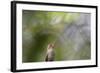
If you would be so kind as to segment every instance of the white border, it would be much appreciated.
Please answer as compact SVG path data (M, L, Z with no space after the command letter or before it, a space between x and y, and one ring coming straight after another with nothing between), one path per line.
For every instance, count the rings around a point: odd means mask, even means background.
M94 32L96 32L95 29L96 25L95 22L96 24L95 18L96 20L95 16L96 14L95 9L91 8L84 8L78 7L80 8L76 7L69 7L65 6L67 7L53 6L37 5L33 5L21 4L17 4L17 13L16 11L17 15L17 22L16 20L17 24L16 23L17 27L17 42L16 40L17 45L16 45L17 47L16 48L17 52L16 50L17 54L16 56L17 62L17 70L28 69L32 69L45 68L60 67L65 67L78 66L93 65L95 65L96 61L95 63L96 51L96 44L95 46L96 40L95 41L96 36L95 38L96 33ZM22 12L23 8L25 10L37 10L52 11L62 11L66 12L64 11L69 12L80 12L91 13L91 36L92 34L91 39L91 60L80 60L68 61L52 62L43 62L27 63L22 63Z

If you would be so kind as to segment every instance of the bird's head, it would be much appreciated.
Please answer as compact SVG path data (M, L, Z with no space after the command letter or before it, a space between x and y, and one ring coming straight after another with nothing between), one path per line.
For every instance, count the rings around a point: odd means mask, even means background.
M48 45L48 49L53 48L54 48L54 43L53 45L52 43Z

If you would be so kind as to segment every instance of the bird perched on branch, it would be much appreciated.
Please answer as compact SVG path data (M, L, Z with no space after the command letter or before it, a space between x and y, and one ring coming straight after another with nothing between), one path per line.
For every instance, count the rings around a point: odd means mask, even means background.
M54 44L49 44L47 48L46 56L45 61L54 61L54 55L55 57L54 48Z

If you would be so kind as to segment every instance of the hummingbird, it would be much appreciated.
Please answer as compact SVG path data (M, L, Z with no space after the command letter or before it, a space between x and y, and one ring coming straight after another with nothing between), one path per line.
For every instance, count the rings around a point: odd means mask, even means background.
M49 44L47 48L46 56L45 61L54 61L55 54L54 51L54 44Z

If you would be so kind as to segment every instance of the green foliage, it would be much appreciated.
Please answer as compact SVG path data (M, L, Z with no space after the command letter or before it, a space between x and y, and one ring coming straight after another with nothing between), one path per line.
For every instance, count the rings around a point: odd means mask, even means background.
M39 11L35 11L23 10L22 23L22 40L23 48L22 55L23 53L22 57L23 57L22 61L25 62L40 62L45 60L46 55L47 45L50 43L55 42L55 54L56 52L55 59L57 61L65 60L76 59L74 58L76 57L72 58L68 56L73 53L72 57L74 55L75 55L74 51L71 46L73 45L72 43L68 45L66 46L68 47L63 46L59 40L58 34L59 35L61 35L64 30L64 28L71 24L73 22L78 18L80 14L78 13L73 13L61 12ZM83 57L85 56L81 55L83 59ZM84 53L86 52L81 52ZM80 59L82 58L77 58Z

